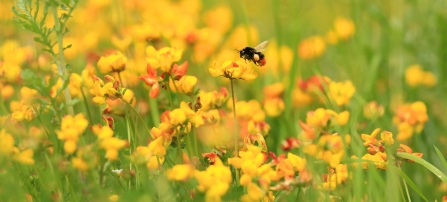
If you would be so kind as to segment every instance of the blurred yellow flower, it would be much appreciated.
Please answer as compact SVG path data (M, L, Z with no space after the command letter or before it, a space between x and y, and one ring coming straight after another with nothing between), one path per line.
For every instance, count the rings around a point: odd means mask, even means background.
M329 84L329 93L338 106L346 105L349 104L351 98L354 94L355 92L355 88L350 80L343 82L335 82L331 81Z
M306 60L310 60L316 58L320 56L325 52L326 46L325 42L323 38L319 36L312 36L301 41L298 46L298 55L301 59Z
M153 46L148 46L146 49L146 60L151 69L159 69L159 68L164 72L169 72L171 68L173 63L178 62L181 58L183 53L183 49L178 49L174 47L170 48L171 47L165 47L157 51Z
M292 98L294 107L300 108L304 107L308 105L312 102L312 96L309 94L305 92L298 88L294 88L292 92Z
M111 161L114 161L118 159L118 151L128 145L128 144L127 140L122 140L118 138L114 137L110 137L108 138L102 139L101 144L100 142L100 147L106 150L106 158ZM105 126L103 127L107 127L109 126Z
M430 87L431 87L435 86L437 82L437 78L436 77L433 73L426 71L424 71L420 65L416 64L408 67L405 71L405 80L408 86L415 87L420 85L424 85Z
M221 33L225 33L228 31L232 24L233 20L232 11L229 7L225 6L220 6L213 9L209 10L204 14L203 18L206 24L211 28Z
M213 68L209 68L209 70L212 76L216 77L221 76L231 79L240 79L249 81L253 80L257 77L257 73L252 69L246 66L243 62L239 61L233 62L235 61L227 61L220 65L220 68L216 60L213 65Z
M14 63L8 62L3 62L5 63L0 63L0 78L5 78L6 80L7 81L11 83L15 83L19 81L20 79L20 75L21 69L19 65Z
M280 115L283 111L285 107L285 105L282 99L280 98L269 98L264 101L264 108L267 115L271 117L276 117Z
M72 160L73 167L79 170L84 172L88 170L89 168L88 164L83 159L79 157L73 157Z
M14 153L15 153L13 157L17 162L28 165L33 165L35 162L33 158L34 153L33 150L29 149L28 149L21 151L20 152L18 148L14 148Z
M355 26L353 21L349 19L342 17L337 17L334 22L334 31L339 39L345 40L352 37L355 33Z
M106 74L112 72L120 72L124 70L126 66L127 58L120 52L114 52L100 58L97 64L99 70L102 74Z
M115 195L111 195L109 198L109 201L114 202L118 201L119 200L119 196L117 194L113 194Z
M178 164L173 167L166 172L167 178L170 180L181 181L185 181L194 176L194 172L195 170L193 166L189 164Z
M411 138L414 132L419 133L423 130L425 124L428 120L427 110L426 105L422 102L418 101L413 103L399 106L393 119L393 123L398 127L398 131L397 139L400 141L405 141L410 138Z
M82 88L82 84L83 80L81 76L75 73L72 73L70 76L70 81L68 87L72 97L81 97L82 95L82 91L81 93Z
M71 154L75 152L77 148L77 143L80 135L82 135L88 125L88 121L85 119L84 114L81 113L74 116L68 115L63 118L61 124L61 130L57 130L55 131L59 140L65 141L64 143L64 147L65 151L69 154Z
M259 35L258 31L255 27L251 25L247 26L243 25L238 25L232 32L229 40L231 47L239 50L248 46L252 47L258 44L259 44Z
M0 84L0 94L1 92L0 96L4 99L2 100L9 100L9 99L13 94L14 96L14 88L10 85L6 85Z
M204 171L194 171L194 175L198 182L197 189L201 192L205 192L205 201L209 202L213 201L217 202L221 201L221 197L225 195L229 189L232 181L232 175L229 167L224 166L220 158L216 158L215 164L210 166Z
M7 133L7 132L4 128L0 130L0 155L8 156L9 155L13 152L14 146L14 138L11 134Z
M39 107L35 107L28 105L22 105L20 110L18 111L14 111L11 117L17 121L20 121L25 120L30 121L37 117L37 114L39 110Z
M370 119L374 118L374 117L378 118L384 115L384 108L381 104L380 106L376 101L371 101L364 106L363 110L363 114L365 118Z

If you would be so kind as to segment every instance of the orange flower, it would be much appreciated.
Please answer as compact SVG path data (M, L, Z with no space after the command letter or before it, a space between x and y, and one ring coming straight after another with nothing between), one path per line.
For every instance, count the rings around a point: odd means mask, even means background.
M151 86L151 89L149 95L152 99L153 98L157 97L158 93L159 93L160 89L159 81L161 81L161 78L156 75L156 70L152 69L150 65L147 65L147 75L141 76L139 78L144 81L147 85Z

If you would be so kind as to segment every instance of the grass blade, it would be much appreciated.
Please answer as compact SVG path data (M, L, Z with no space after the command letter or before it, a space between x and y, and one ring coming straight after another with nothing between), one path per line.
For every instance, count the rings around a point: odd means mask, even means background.
M419 196L423 198L426 202L428 202L428 200L424 195L422 192L410 178L400 169L394 166L393 166L397 172L405 181L415 192L419 194Z
M442 162L445 169L447 170L447 160L446 162L445 158L439 149L435 146L434 146L436 151L438 155L438 156Z
M423 166L429 170L438 177L445 183L447 183L447 176L443 173L437 168L436 167L425 160L414 155L402 152L398 152L397 155L398 156L402 158L408 159L413 161Z

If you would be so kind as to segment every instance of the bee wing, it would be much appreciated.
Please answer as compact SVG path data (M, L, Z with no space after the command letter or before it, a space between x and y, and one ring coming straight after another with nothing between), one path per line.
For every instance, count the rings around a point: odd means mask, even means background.
M265 41L261 43L255 47L254 48L257 52L261 52L264 51L269 43L268 41Z

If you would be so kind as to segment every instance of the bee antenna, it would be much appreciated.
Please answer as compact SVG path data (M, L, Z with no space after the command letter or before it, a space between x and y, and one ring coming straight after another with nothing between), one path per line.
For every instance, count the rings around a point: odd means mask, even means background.
M238 52L240 52L240 50L234 49Z

